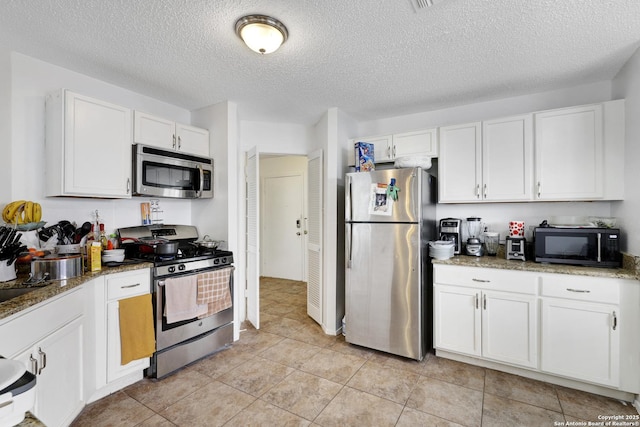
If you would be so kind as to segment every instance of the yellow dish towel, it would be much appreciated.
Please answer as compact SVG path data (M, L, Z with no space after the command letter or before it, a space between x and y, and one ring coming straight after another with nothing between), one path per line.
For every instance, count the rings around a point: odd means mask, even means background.
M121 346L121 365L125 365L134 360L152 356L155 351L155 337L153 321L153 314L151 294L147 294L125 299L119 301L119 315Z

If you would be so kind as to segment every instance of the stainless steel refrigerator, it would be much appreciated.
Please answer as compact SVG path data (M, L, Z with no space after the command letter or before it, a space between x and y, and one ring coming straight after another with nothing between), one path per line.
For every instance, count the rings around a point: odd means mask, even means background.
M420 168L406 168L365 172L347 173L345 185L346 258L345 291L346 295L345 336L347 342L418 360L424 357L432 342L431 277L431 267L428 258L428 241L436 239L436 216L435 211L436 179Z

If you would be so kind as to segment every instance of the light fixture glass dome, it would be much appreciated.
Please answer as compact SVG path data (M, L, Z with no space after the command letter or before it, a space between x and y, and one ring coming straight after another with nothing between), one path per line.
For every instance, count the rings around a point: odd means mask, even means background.
M236 23L235 29L237 34L245 43L249 48L258 53L263 54L271 53L278 49L288 36L288 32L285 26L279 21L273 18L263 15L250 15L239 19Z

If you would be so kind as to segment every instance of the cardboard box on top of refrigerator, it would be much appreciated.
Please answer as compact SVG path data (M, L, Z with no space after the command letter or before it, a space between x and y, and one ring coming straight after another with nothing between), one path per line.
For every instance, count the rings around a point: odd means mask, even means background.
M356 172L372 171L375 169L374 158L374 144L363 142L355 142L355 168Z

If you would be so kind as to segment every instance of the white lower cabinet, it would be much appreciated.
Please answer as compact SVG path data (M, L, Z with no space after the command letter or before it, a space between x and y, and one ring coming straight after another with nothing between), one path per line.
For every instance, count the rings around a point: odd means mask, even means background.
M484 291L482 297L482 355L487 358L512 364L534 368L537 367L537 300L535 296L514 294L502 292Z
M23 362L33 374L37 375L36 382L37 386L35 406L33 412L46 426L59 426L68 425L84 406L82 391L83 373L83 363L82 340L83 328L82 319L79 318L56 331L35 345L28 351L15 358Z
M541 370L547 372L609 386L618 386L620 382L621 340L621 331L633 332L632 325L638 321L630 311L625 318L621 305L622 295L637 307L637 299L626 293L625 281L589 277L550 275L541 275L542 314L541 319ZM637 336L627 336L629 340L637 341Z
M545 298L542 302L542 342L541 369L546 372L606 385L617 386L619 382L620 338L618 325L619 307L614 305L589 303L578 301Z
M435 313L434 317L435 337L435 348L443 349L475 356L481 356L481 316L478 308L480 291L469 288L436 284L434 288Z
M122 366L121 361L120 327L119 312L119 300L150 293L150 274L148 269L145 270L123 273L107 276L106 281L107 301L106 320L107 330L107 382L110 383L132 373L142 373L150 364L149 358L134 360Z
M528 367L537 367L537 334L536 297L532 296L437 284L435 288L435 326L436 348Z
M496 362L516 368L524 375L546 375L546 379L557 378L559 382L568 380L635 394L640 392L640 286L637 280L544 273L434 264L434 346L439 353L456 353L466 357L468 361L478 360L478 364Z
M84 364L83 357L83 331L84 325L82 289L78 288L46 301L0 322L0 354L11 359L22 361L30 372L37 375L35 405L33 412L40 421L50 427L69 425L84 406L83 387Z

